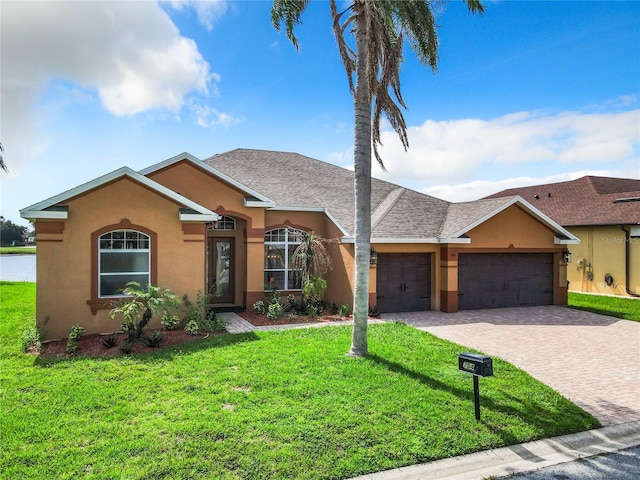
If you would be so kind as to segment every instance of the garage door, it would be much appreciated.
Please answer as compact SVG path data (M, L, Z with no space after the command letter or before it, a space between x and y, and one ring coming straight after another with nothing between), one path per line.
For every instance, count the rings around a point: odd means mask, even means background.
M431 254L419 253L401 253L386 254L382 253L378 255L377 278L377 303L378 311L382 313L431 310Z
M541 253L508 253L500 254L489 253L485 254L460 254L458 264L458 309L462 310L522 306L545 305L553 303L553 254Z

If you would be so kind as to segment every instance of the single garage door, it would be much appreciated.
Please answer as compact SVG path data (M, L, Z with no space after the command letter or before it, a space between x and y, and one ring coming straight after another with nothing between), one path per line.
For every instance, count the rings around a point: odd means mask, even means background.
M459 310L541 305L553 304L553 254L547 253L474 253L472 254L459 254L458 269L458 306Z
M431 310L431 254L425 253L380 253L378 257L376 290L377 294L377 308L380 313L419 311Z

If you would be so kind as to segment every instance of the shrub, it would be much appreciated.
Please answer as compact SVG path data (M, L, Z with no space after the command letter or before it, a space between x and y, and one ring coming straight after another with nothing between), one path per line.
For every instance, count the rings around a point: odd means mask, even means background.
M123 292L127 297L115 308L111 310L110 315L112 319L119 315L123 316L122 330L128 337L131 341L131 343L142 336L143 329L151 319L154 313L162 313L163 317L168 314L172 313L177 307L177 300L174 294L170 290L151 285L147 285L144 289L138 282L129 282Z
M253 309L255 314L260 315L265 315L266 311L265 302L261 300L259 300L253 304Z
M134 342L131 338L127 337L122 343L120 347L120 351L125 354L127 354L127 355L131 353L133 348L133 342Z
M305 298L312 300L321 300L327 287L327 283L322 277L311 275L304 283L302 291Z
M350 315L350 306L347 304L346 304L339 307L337 312L338 316L342 317L346 317Z
M197 334L199 330L199 326L197 321L193 319L190 319L185 325L185 330L188 334L192 335L196 335Z
M142 337L142 341L145 346L152 348L159 348L165 340L161 332L157 330L154 330L151 336L145 335Z
M117 345L118 341L118 337L115 335L110 335L103 337L101 340L102 345L107 349L112 348Z
M24 327L21 333L21 339L22 349L24 353L29 352L35 350L37 353L40 349L42 344L42 337L41 333L35 325L30 325Z
M319 313L317 307L313 306L309 306L308 309L308 316L313 319L317 318L319 315Z
M195 303L189 299L188 295L186 293L183 297L182 309L186 315L184 317L185 327L191 320L197 323L199 329L203 327L203 322L208 318L208 306L213 296L210 294L203 295L200 289L197 294Z
M224 331L227 327L229 323L227 319L219 315L217 315L212 310L207 316L207 318L202 322L201 327L202 330L210 332L219 332Z
M77 343L80 338L86 329L78 324L75 324L71 327L68 339L66 349L67 353L73 353L78 349Z
M283 312L282 304L280 303L271 303L269 306L267 314L267 318L271 321L275 321L276 320L282 316Z
M180 322L179 316L170 314L165 314L162 319L161 322L163 329L168 331L175 330L177 329Z
M377 309L377 305L374 305L369 307L369 313L368 311L369 317L375 318L379 318L380 314Z

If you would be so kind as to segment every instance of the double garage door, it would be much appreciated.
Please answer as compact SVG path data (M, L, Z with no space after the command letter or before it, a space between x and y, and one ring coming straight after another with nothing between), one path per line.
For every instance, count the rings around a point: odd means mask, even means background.
M458 310L464 310L553 304L553 254L547 253L472 253L459 255L458 268ZM378 254L377 280L377 310L382 313L431 310L431 283L432 273L431 254L417 253Z
M458 309L462 310L524 306L544 305L553 304L553 254L547 253L476 253L472 254L459 254L458 267Z

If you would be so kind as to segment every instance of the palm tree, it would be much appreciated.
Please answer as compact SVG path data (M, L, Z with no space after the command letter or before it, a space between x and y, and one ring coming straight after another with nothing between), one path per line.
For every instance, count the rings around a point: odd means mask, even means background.
M341 12L337 10L336 0L330 0L333 28L354 100L355 123L354 127L355 207L356 222L355 233L355 280L353 313L354 323L352 342L349 355L362 357L368 353L367 338L368 313L369 269L371 222L371 155L373 142L373 152L379 164L385 169L377 146L381 145L380 124L382 113L387 117L406 150L408 146L406 126L400 107L406 108L401 94L399 74L405 37L413 51L421 62L435 71L438 59L437 52L438 43L433 11L433 2L429 0L352 0L347 9ZM299 47L294 31L295 26L301 24L301 16L310 0L274 0L272 11L272 23L278 31L283 23L287 36L295 47ZM466 0L469 10L474 13L484 13L484 7L480 0ZM345 36L347 32L355 36L355 51L350 47Z
M4 161L3 157L3 153L4 149L1 142L0 143L0 170L5 171L3 172L8 172L8 170Z

